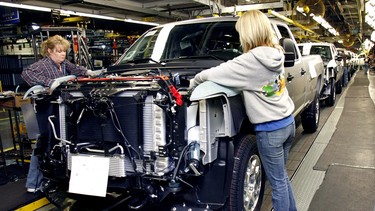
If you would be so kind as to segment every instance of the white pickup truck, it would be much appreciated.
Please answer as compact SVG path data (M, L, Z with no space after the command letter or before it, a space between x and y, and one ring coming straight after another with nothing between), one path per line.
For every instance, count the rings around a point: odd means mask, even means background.
M166 210L216 210L220 209L241 210L256 210L261 206L266 181L252 126L246 114L242 100L241 93L209 82L202 83L191 93L188 89L189 81L196 73L234 58L242 53L238 34L235 29L236 17L218 17L177 22L156 27L143 34L101 78L88 78L71 80L60 85L54 93L59 100L58 124L52 128L59 126L61 132L56 142L50 142L51 152L41 154L48 164L42 166L47 185L44 192L52 202L61 208L62 197L74 197L80 200L91 195L106 197L112 202L112 208L120 202L127 202L127 209ZM320 111L319 98L323 85L323 62L320 56L302 57L291 32L287 25L276 21L271 21L276 35L285 50L285 64L287 87L295 105L294 116L301 115L303 128L307 132L314 132L318 128ZM106 177L97 178L95 173L88 179L76 177L76 175L87 175L79 168L75 168L77 161L94 169L109 169ZM94 210L99 209L97 203L89 203L83 208L88 209L92 205ZM101 162L102 167L95 164L95 158ZM73 189L69 185L74 179L75 185ZM92 186L88 185L87 181L96 181ZM87 184L80 188L79 184Z
M342 57L337 50L334 44L330 43L300 43L298 45L301 51L303 56L314 55L320 55L324 62L325 71L324 76L324 87L319 100L325 100L326 105L331 106L335 105L336 98L336 94L340 94L342 92L343 82L343 72Z

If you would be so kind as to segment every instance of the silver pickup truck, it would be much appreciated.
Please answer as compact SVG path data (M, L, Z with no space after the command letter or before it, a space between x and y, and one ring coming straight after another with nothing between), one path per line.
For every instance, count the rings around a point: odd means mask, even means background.
M46 181L45 193L50 200L62 209L66 201L63 197L73 199L78 202L88 198L97 202L101 199L109 203L111 208L125 204L128 210L256 210L261 206L265 185L265 176L260 159L252 126L246 114L240 93L207 81L200 85L192 92L188 89L190 80L196 73L234 58L242 53L238 35L235 29L236 17L221 17L192 20L172 23L156 27L144 33L102 77L70 79L60 85L54 92L59 111L56 117L51 116L51 127L60 130L55 132L56 140L51 140L50 152L42 154L45 164L41 165ZM320 56L302 57L292 34L287 25L276 21L271 21L276 35L285 50L285 63L287 88L295 104L294 116L301 116L303 128L307 132L315 132L318 126L320 113L319 97L323 84L323 62ZM109 209L99 207L98 203L86 203L85 209Z
M322 92L320 98L321 101L325 101L326 105L331 106L335 105L336 98L336 94L340 94L342 92L343 82L344 84L343 73L344 71L342 63L342 57L337 50L334 44L330 43L300 43L298 45L301 51L303 56L316 55L320 55L323 60L325 69L324 78L324 84Z

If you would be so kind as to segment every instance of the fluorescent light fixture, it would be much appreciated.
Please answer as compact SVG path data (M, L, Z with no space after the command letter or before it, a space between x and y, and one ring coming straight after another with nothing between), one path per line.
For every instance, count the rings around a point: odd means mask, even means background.
M38 11L51 12L51 9L49 8L36 6L20 4L10 3L4 2L0 2L0 6L11 7L23 9L34 10Z
M332 34L336 36L339 36L339 33L326 21L323 17L319 16L313 16L313 19L323 27L326 29Z
M365 22L374 29L375 29L375 18L368 14L365 16Z
M325 21L324 20L321 16L320 16L314 16L313 19L320 24Z
M327 30L332 34L336 36L340 35L339 34L334 28L331 28Z
M33 30L36 30L40 28L40 26L35 23L32 23L31 26Z
M157 26L160 24L150 22L140 21L129 19L125 19L122 21L126 22L140 24L155 26Z
M362 46L363 45L364 50L368 52L374 45L374 43L368 39L367 39L363 42Z
M113 17L100 15L86 13L74 12L75 15L79 16L88 17L101 19L112 20L118 20L118 19Z
M296 10L302 14L302 15L306 16L306 14L303 7L298 6L297 5Z
M115 18L113 17L100 15L87 13L76 12L67 10L59 10L59 9L56 11L61 11L59 12L65 15L72 15L86 17L96 18L100 19L111 20L120 20L122 19Z
M313 34L317 34L315 32L308 28L284 16L273 10L268 10L268 13L274 15L274 16L279 18L286 22L294 25L309 32Z
M365 11L366 9L365 14L366 12L365 18L365 22L374 29L375 29L375 19L374 15L375 7L375 0L371 0L365 3Z
M121 19L113 17L101 15L86 13L70 11L71 10L55 9L53 10L58 11L62 14L67 15L72 15L86 17L115 21L122 21L131 23L147 25L157 26L160 24L156 23L140 21L129 19ZM10 3L4 2L0 2L0 6L12 7L16 8L34 10L46 12L51 12L52 9L50 8L36 6L20 4Z

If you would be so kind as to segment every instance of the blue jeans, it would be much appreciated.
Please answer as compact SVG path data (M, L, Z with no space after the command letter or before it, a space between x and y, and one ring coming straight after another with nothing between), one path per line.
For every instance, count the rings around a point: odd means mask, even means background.
M258 148L264 169L267 177L270 183L272 190L272 198L273 206L275 211L297 211L293 193L286 169L286 164L288 156L291 146L293 140L295 136L295 122L283 128L273 131L268 131L266 132L262 131L256 132L256 136Z
M43 174L40 169L39 160L37 155L41 155L45 152L49 151L51 147L51 141L54 140L48 119L49 116L57 113L58 106L50 103L51 99L47 99L45 100L41 100L37 102L36 107L37 112L36 113L37 120L39 128L40 135L37 141L36 147L33 151L31 158L26 182L25 187L28 188L40 189L42 186L43 178Z
M343 86L346 86L348 83L348 79L349 73L348 68L344 66L343 69L344 70L343 73Z
M29 169L28 173L25 187L27 188L40 189L42 185L43 175L39 168L39 161L38 157L34 155L34 150L33 153L31 157Z

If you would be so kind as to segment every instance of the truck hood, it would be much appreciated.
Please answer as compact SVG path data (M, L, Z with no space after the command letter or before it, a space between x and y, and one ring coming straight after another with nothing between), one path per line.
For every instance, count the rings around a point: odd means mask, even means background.
M108 73L113 73L129 75L137 74L141 74L152 71L160 71L164 73L169 72L173 73L177 72L181 75L194 75L201 71L218 65L224 62L220 60L204 59L180 59L172 61L156 63L154 62L146 62L134 64L130 63L119 65L114 65L107 68Z

